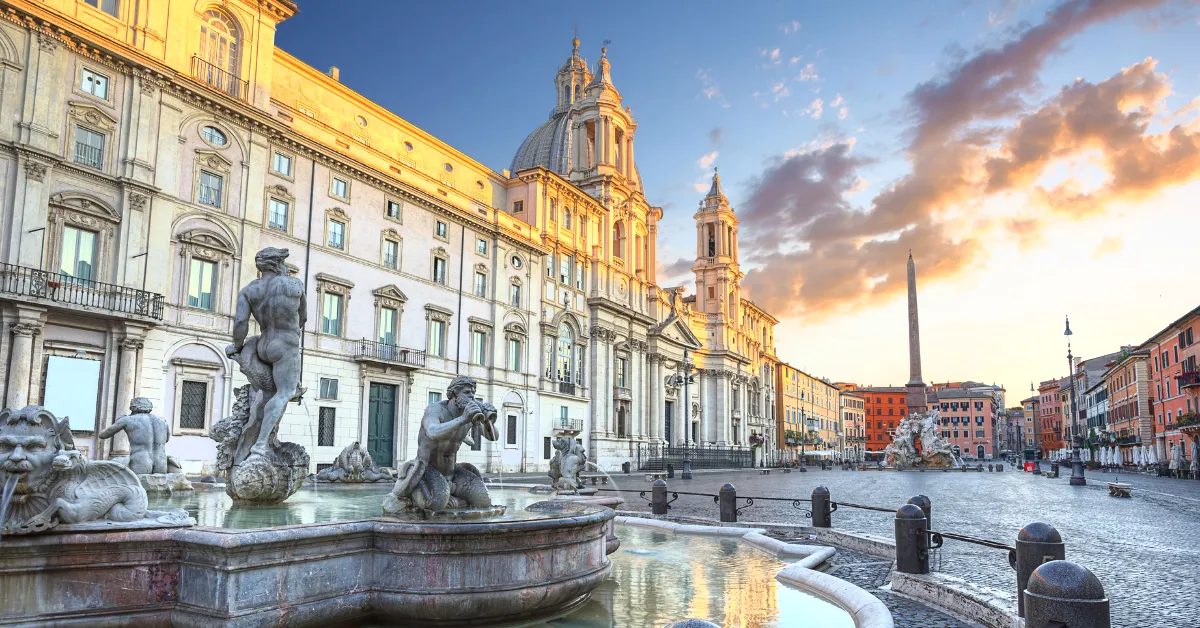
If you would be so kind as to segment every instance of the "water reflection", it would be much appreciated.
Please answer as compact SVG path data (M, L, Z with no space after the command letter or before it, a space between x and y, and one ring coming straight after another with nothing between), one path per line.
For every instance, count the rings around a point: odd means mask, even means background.
M675 535L619 524L616 532L622 541L621 549L609 557L613 564L612 576L594 593L589 603L567 616L534 625L538 628L616 628L662 626L687 617L706 619L727 628L813 627L854 628L850 616L837 606L805 592L781 585L774 578L785 563L741 544L737 540Z

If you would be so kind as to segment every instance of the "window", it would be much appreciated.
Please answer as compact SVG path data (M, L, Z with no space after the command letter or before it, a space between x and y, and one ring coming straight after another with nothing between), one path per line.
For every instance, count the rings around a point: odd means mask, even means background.
M319 389L318 394L320 399L333 400L338 399L338 380L333 378L319 378Z
M552 445L551 441L551 437L543 437L543 458L546 460L550 460L552 456L551 455L551 449Z
M521 286L513 283L510 287L510 305L514 307L521 307Z
M207 205L217 208L221 208L223 180L223 176L202 170L199 175L199 184L197 198L198 203Z
M335 423L336 415L336 408L330 407L319 407L319 420L317 446L334 446Z
M477 239L476 252L481 255L487 255L488 251L488 242L483 239Z
M475 330L471 332L471 363L478 365L484 365L486 360L487 338L487 333L482 331Z
M324 293L322 308L322 333L336 336L341 335L342 329L341 321L342 319L342 295L328 293Z
M507 368L511 371L520 371L521 367L522 343L519 339L511 338L507 340L508 354L508 361Z
M518 256L515 255L510 258L510 262L514 269L519 269L522 267L522 259Z
M435 236L442 239L447 239L448 227L447 223L441 221L437 221L435 227Z
M80 89L84 92L90 94L99 98L107 100L109 78L85 68L81 72L81 82Z
M447 284L447 262L446 258L436 257L433 260L433 275L432 280L436 283L443 284Z
M335 197L345 200L348 200L348 182L338 177L333 177L331 181L330 194Z
M336 220L330 220L328 224L328 230L327 245L333 248L344 249L345 224Z
M179 428L184 429L196 429L201 430L206 427L206 413L208 397L208 386L206 382L190 381L183 381L180 392L181 398L180 407Z
M216 146L223 146L227 144L228 140L225 134L214 126L203 126L200 133L202 138L206 141Z
M476 297L486 298L487 294L487 274L478 271L474 273L474 293Z
M380 308L379 315L379 331L378 335L380 343L388 345L395 345L397 333L397 310L393 308L385 308Z
M103 156L105 136L101 134L83 127L76 127L75 140L75 148L74 163L101 170L103 166Z
M584 279L584 271L582 263L576 263L576 288L583 291L584 285L583 286Z
M119 4L119 0L85 0L85 3L102 11L114 17L118 17Z
M559 279L561 283L569 285L571 276L570 267L571 258L564 255L559 258Z
M547 212L547 216L550 222L554 222L557 218L557 199L549 199L549 206Z
M189 283L187 302L188 306L208 310L214 310L214 301L216 270L216 266L214 262L193 257L190 264Z
M289 211L290 207L288 202L283 201L273 198L269 199L269 211L268 228L280 231L285 233L288 231L289 219Z
M521 213L523 212L523 201L514 201L512 206L514 214Z
M445 357L445 338L446 322L439 320L430 320L429 325L428 353L438 357Z
M200 62L197 72L198 78L219 90L237 98L243 97L243 83L238 78L238 61L239 45L237 29L234 23L229 17L217 10L211 9L204 13L200 31L200 38L197 56Z
M384 240L383 247L383 265L394 270L398 269L399 243L393 240Z
M623 221L617 220L614 225L612 239L612 253L615 258L625 259L624 250L625 238Z
M517 445L517 416L513 414L507 415L506 428L506 445Z
M95 279L96 233L69 227L64 227L62 256L60 264L60 275L64 277L71 277L83 281L89 281Z
M544 266L546 270L546 274L547 278L553 279L555 274L554 255L547 255L544 259Z
M292 157L279 152L274 152L272 163L272 170L281 175L288 177L292 177Z
M453 166L449 163L444 163L443 166L444 170L448 173L454 172L453 171Z
M627 387L626 380L627 364L628 360L622 357L617 359L617 386L623 388ZM734 393L734 399L733 401L735 408L737 404L737 400L736 396L737 392L735 388Z
M392 200L387 200L386 207L386 216L397 220L401 218L401 205L399 202Z
M573 334L571 328L564 324L560 327L558 341L557 380L561 382L572 382L574 343Z
M572 228L572 224L571 213L569 209L563 209L562 226L568 230Z

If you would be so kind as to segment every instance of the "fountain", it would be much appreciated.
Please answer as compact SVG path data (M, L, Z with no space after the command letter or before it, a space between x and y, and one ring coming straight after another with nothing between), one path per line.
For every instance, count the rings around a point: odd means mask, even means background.
M939 412L935 409L925 413L912 413L902 419L897 427L893 442L887 446L884 452L886 465L898 468L915 468L920 465L929 468L959 468L963 464L948 442L940 436Z
M321 482L366 483L392 479L392 475L378 467L372 458L359 442L355 441L343 449L330 467L321 471L316 475L316 479Z
M152 413L153 404L147 397L136 397L130 404L130 414L120 417L97 435L104 440L124 431L127 436L131 454L126 458L114 458L114 461L127 465L138 477L143 488L150 494L169 494L175 491L192 491L193 487L184 474L177 460L166 454L165 446L170 437L170 429L166 421Z

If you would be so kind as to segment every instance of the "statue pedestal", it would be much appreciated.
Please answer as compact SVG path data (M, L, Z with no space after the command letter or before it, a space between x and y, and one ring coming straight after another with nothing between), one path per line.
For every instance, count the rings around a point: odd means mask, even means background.
M289 465L271 461L256 455L252 455L244 461L231 467L226 478L226 493L235 500L265 503L277 503L285 500L300 489L308 475L307 456L305 455L304 465Z
M137 474L141 484L149 495L169 495L174 492L187 491L194 491L193 486L183 473L160 473L156 474Z

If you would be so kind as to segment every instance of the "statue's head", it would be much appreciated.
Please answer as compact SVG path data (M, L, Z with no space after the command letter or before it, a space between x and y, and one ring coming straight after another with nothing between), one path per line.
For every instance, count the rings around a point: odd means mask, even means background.
M554 448L564 454L570 450L573 439L563 436L559 436L554 439Z
M0 471L20 476L16 492L24 494L38 492L46 486L56 473L55 460L67 450L75 450L67 418L59 422L45 407L31 405L21 409L7 409L0 413Z
M258 269L263 272L270 272L284 276L288 275L285 261L289 255L289 250L285 248L268 247L259 251L255 257L255 264Z
M476 401L474 397L477 387L475 380L470 377L460 375L453 380L447 389L447 399L454 401L460 407L465 407L468 403Z
M143 397L135 397L130 404L130 410L132 414L149 414L153 409L153 404L150 399Z

